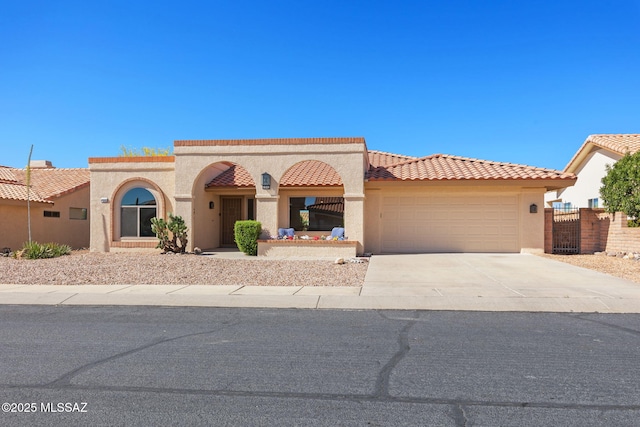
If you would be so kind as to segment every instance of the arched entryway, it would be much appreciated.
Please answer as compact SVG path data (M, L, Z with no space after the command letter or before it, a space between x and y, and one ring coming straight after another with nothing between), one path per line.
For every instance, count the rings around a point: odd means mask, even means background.
M255 184L252 178L245 168L236 163L222 161L211 164L205 168L195 181L193 189L193 210L194 214L193 223L194 231L193 235L194 245L203 248L212 248L230 246L235 246L234 231L234 225L237 220L255 219Z

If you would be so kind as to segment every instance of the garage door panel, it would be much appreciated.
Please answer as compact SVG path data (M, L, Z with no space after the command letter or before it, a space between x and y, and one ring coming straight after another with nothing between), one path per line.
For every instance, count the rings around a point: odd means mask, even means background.
M519 233L517 196L480 195L463 195L437 196L419 195L415 197L393 196L383 197L382 210L382 252L519 252L518 237Z

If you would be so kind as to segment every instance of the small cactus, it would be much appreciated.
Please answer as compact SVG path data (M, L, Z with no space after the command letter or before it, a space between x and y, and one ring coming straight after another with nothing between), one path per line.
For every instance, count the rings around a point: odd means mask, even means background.
M168 222L161 218L155 217L151 219L152 225L152 229L159 241L157 248L161 248L164 252L185 253L188 240L188 230L184 221L180 216L175 216L169 212L169 220Z

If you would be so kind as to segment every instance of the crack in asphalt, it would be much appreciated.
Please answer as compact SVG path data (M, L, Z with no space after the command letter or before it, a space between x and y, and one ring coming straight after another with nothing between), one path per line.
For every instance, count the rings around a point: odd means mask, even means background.
M457 426L462 427L466 427L468 422L468 420L464 407L460 404L453 406L453 419Z
M577 319L594 323L614 329L624 332L629 333L636 336L640 336L640 331L635 329L629 328L606 322L606 321L595 319L588 317L587 318L588 314L576 314L560 313L563 315L570 318Z
M70 385L73 378L91 369L115 360L147 349L161 344L196 336L212 334L228 327L235 325L237 323L230 323L212 330L192 333L169 338L160 338L141 346L95 361L83 365L66 373L54 380L46 384L45 387L58 387Z
M619 411L640 410L640 404L629 405L564 403L558 402L526 402L504 401L467 400L461 399L429 397L395 396L376 396L372 394L315 393L298 392L252 391L216 389L205 390L201 389L167 388L136 386L91 386L67 384L54 384L50 383L45 385L30 385L4 384L0 385L0 389L5 390L20 388L36 390L93 391L136 393L176 394L233 397L290 399L334 401L350 401L356 403L371 402L443 405L457 407L459 411L464 407L495 407L518 408L567 409L610 411Z
M379 373L375 386L374 396L380 397L385 396L389 396L389 385L391 374L400 361L407 355L410 349L408 333L412 326L414 326L417 320L418 319L408 321L399 333L397 341L399 347L395 354L390 359L382 368ZM391 320L383 312L377 312L380 316L387 320Z
M173 394L232 397L313 400L330 401L347 401L355 403L386 403L438 405L453 407L453 419L457 425L466 427L469 421L467 411L471 407L529 408L571 410L618 411L640 411L640 404L592 404L586 403L534 402L476 400L468 400L457 398L449 398L409 396L394 396L389 393L390 378L394 370L410 350L408 332L420 319L420 312L413 312L414 318L402 318L406 322L397 337L398 349L378 373L373 393L369 394L287 392L271 391L228 390L229 384L219 389L200 389L132 386L84 385L71 383L73 378L93 368L161 344L195 336L211 334L235 325L240 322L227 323L215 329L166 338L161 338L140 346L81 366L48 383L42 384L0 384L0 390L13 390L20 388L33 390L80 391L136 393ZM599 324L639 336L640 331L579 315L566 314L566 316ZM400 319L391 318L381 311L376 312L386 320L397 321Z

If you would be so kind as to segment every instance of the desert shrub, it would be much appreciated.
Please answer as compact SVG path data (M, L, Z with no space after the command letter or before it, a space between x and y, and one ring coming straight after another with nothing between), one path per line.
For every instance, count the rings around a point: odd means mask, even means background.
M42 244L37 242L26 242L20 250L14 252L14 258L38 259L53 258L65 255L69 255L71 252L70 246L63 244L59 244L51 242Z
M261 232L261 223L253 220L244 220L242 221L237 221L234 225L234 235L235 241L239 250L248 255L254 256L257 255L257 241Z
M169 212L169 220L168 222L161 218L155 217L151 219L152 226L152 230L156 235L159 240L159 242L156 248L160 248L165 252L183 253L185 252L188 240L188 229L183 219L179 216L175 216Z

